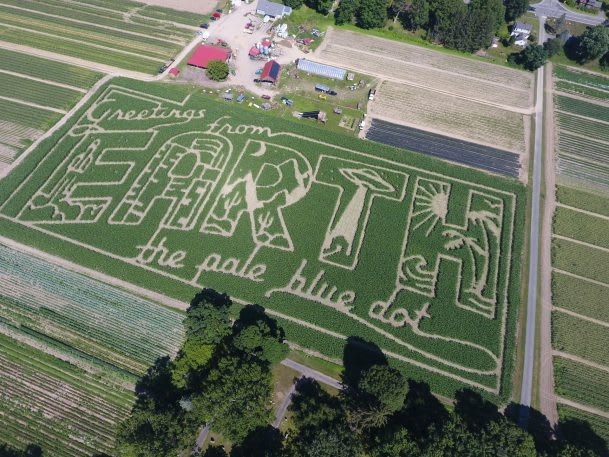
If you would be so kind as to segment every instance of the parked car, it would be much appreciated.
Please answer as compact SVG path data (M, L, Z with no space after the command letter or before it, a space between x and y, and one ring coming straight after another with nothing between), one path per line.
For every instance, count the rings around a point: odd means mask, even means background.
M369 101L373 101L375 97L376 91L375 89L370 89L369 96Z
M269 95L265 95L267 94L263 95L262 96L263 99L270 100L272 97Z
M324 92L326 93L330 91L331 89L327 85L321 84L316 84L315 86L315 90L319 92Z
M281 97L281 99L282 103L288 106L293 106L294 101L290 99L285 97Z
M209 28L209 23L202 23L201 25L200 23L200 28L207 29Z
M333 90L330 90L326 93L332 96L336 96L337 94L337 92Z

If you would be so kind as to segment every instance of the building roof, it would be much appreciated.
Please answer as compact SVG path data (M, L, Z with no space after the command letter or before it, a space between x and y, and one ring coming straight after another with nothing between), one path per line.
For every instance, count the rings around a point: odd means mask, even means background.
M279 3L272 2L268 0L258 0L256 11L260 14L264 14L273 17L282 17L285 15L290 15L292 11L292 8Z
M229 57L229 53L224 49L208 45L199 45L195 51L188 61L188 65L194 66L202 68L207 68L208 62L211 60L218 60L227 61Z
M276 61L270 59L265 65L260 76L260 80L272 82L274 85L279 78L281 67Z
M298 59L297 68L308 73L327 77L340 80L344 79L346 74L346 70L340 68L311 61L301 58Z
M173 76L178 76L180 72L176 67L174 67L169 70L169 74Z
M532 25L528 23L519 22L515 22L514 27L513 25L513 30L526 31L530 33L532 30Z
M250 49L249 54L251 56L257 56L261 53L260 52L257 47L254 46Z

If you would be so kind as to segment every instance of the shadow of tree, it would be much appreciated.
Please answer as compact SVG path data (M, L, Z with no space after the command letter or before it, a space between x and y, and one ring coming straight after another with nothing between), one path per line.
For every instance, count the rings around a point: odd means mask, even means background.
M264 427L257 427L246 437L242 443L234 447L229 455L232 457L281 457L283 452L283 438L279 430L269 425Z
M481 430L493 421L497 421L501 415L498 410L497 405L483 398L479 393L467 388L458 391L455 396L455 413L463 419L470 431L477 432Z
M342 376L342 381L345 386L353 387L357 386L363 373L371 367L375 365L387 365L388 362L386 357L378 346L373 343L356 336L352 336L347 339L343 354L343 360L344 370Z
M402 425L408 429L415 440L419 441L426 438L429 429L433 424L437 429L448 420L449 416L448 410L444 406L432 393L428 384L424 382L420 382L413 380L409 380L409 390L407 394L404 406L396 418L396 422Z

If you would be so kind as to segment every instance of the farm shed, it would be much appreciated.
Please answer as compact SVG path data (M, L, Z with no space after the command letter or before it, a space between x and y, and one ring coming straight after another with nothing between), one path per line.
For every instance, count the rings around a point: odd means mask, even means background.
M170 77L175 78L179 75L180 71L180 70L175 67L174 67L170 69L169 73Z
M272 2L267 0L259 0L256 9L256 14L258 14L275 18L281 18L285 16L289 16L292 12L292 8L279 3Z
M331 78L340 80L344 79L346 74L346 70L340 68L311 61L306 59L300 58L299 60L298 58L297 69L312 74Z
M186 64L201 68L207 68L209 61L214 60L218 60L227 61L230 55L227 50L212 46L208 45L200 45L195 51Z
M265 65L262 70L259 80L263 82L270 82L276 84L279 79L281 68L280 64L274 60L269 60Z

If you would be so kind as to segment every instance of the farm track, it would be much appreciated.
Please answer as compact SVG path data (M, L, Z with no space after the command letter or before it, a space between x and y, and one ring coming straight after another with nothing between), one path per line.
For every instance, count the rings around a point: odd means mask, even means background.
M552 353L553 356L559 357L571 360L603 371L609 372L609 367L583 358L573 354L567 353L561 351L553 350Z
M539 376L540 410L547 418L551 426L555 427L559 420L555 394L555 383L552 353L551 316L553 306L552 297L552 266L551 243L553 228L553 216L556 208L555 179L556 168L554 142L555 135L554 108L553 103L552 64L548 63L545 70L544 93L544 115L543 124L544 136L543 165L544 187L545 191L540 234L540 297L540 304L539 345L540 349Z
M586 321L602 326L609 328L609 322L607 322L597 319L582 315L566 309L558 307L553 307L553 311L560 312L582 320Z
M79 92L83 93L87 93L88 90L77 87L57 82L47 80L35 77L21 73L0 69L0 73L7 74L13 76L38 82L53 86L60 87L73 90Z
M557 403L565 405L599 416L609 419L609 412L596 408L586 405L572 401L563 397L558 396L556 397Z

